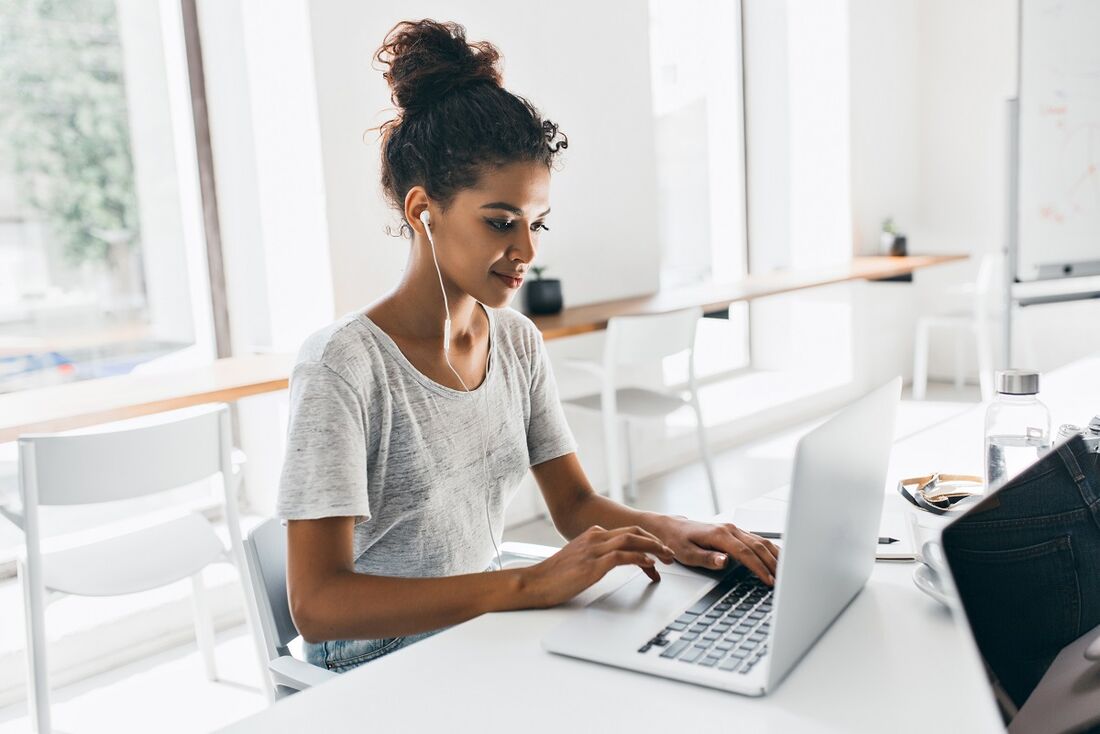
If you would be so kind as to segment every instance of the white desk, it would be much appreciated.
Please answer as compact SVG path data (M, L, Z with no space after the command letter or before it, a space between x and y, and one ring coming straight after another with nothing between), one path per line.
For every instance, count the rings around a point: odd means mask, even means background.
M374 732L421 731L651 732L710 731L769 732L989 732L1002 730L975 651L946 610L917 590L911 581L912 563L879 562L867 586L772 696L755 699L552 655L540 649L539 638L579 607L638 570L618 569L568 605L554 609L485 615L362 667L320 687L297 694L223 731L235 734L268 734L273 731ZM896 443L887 487L888 505L904 506L894 488L898 478L934 471L977 471L981 465L983 408L979 407ZM1054 423L1083 421L1100 410L1100 360L1081 361L1045 378L1042 395L1052 410Z

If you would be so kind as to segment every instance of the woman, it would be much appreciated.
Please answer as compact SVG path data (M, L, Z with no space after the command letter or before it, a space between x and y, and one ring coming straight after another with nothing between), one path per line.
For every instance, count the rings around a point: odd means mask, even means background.
M382 185L411 239L408 267L394 290L363 311L348 315L305 341L291 379L290 427L276 513L288 520L288 587L292 611L310 662L342 672L484 612L553 606L568 600L620 565L637 564L656 582L655 559L720 570L734 557L770 585L778 563L775 545L735 528L634 510L595 494L578 461L540 334L528 318L507 307L536 256L541 231L548 230L550 168L567 139L529 103L502 88L496 49L487 42L468 44L461 25L424 20L397 24L377 54L400 114L382 128ZM533 472L557 529L570 542L559 552L534 567L492 571L506 504L528 469Z

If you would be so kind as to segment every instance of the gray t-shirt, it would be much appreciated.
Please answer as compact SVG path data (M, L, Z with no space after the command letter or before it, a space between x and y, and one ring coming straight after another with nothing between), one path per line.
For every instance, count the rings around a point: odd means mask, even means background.
M491 326L487 377L469 394L440 385L422 374L407 360L393 340L363 313L351 313L308 338L301 349L290 382L290 410L287 447L275 514L286 519L310 519L354 515L354 556L357 573L410 577L436 577L483 571L495 559L487 521L486 498L496 542L501 543L504 509L529 467L575 451L576 443L565 420L541 334L529 319L513 309L485 309Z

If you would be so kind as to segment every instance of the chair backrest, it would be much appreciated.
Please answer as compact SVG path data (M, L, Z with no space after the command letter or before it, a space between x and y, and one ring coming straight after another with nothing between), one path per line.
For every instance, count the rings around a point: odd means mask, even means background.
M693 350L697 325L703 311L699 306L666 313L613 317L608 322L605 352L605 367L612 368L649 362L684 352Z
M228 406L219 404L199 412L153 424L94 433L25 435L19 438L19 480L24 508L31 497L37 505L87 504L135 498L176 488L207 478L220 471L227 484L232 471L232 445Z
M289 654L287 644L299 635L290 613L286 582L286 530L279 519L273 518L265 521L251 530L244 542L249 577L257 610L260 628L269 662L280 656Z

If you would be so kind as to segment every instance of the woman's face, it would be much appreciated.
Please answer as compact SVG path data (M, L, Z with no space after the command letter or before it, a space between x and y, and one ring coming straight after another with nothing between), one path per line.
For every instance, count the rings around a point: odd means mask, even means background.
M437 211L434 206L430 207L437 258L445 279L486 306L500 308L510 304L538 251L540 233L546 229L546 218L549 213L550 170L538 162L509 164L484 173L477 186L457 193L445 211Z

